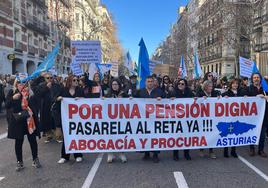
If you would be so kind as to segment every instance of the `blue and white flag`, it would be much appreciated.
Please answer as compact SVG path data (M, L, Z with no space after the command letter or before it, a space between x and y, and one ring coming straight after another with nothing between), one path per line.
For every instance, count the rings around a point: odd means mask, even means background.
M133 62L129 52L129 50L126 54L124 66L128 69L129 73L133 73L132 74L134 73L133 66Z
M33 79L37 77L42 73L40 72L46 72L50 69L51 69L55 62L55 58L56 58L60 48L60 43L58 42L52 51L53 52L50 52L44 60L31 75L26 78L20 81L25 82L29 80Z
M194 57L194 78L197 79L203 76L203 72L200 65L198 56L197 52L195 52Z
M182 54L181 59L180 66L178 72L178 77L179 75L182 79L183 78L187 77L187 71L186 66L184 61L184 57Z
M104 64L96 63L96 65L98 69L99 75L100 73L100 78L102 79L105 73L107 73L112 68L112 64Z

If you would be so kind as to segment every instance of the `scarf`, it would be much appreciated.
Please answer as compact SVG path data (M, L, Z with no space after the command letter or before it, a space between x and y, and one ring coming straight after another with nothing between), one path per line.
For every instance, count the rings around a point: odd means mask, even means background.
M31 134L36 130L35 121L34 123L33 113L29 106L28 101L29 93L29 89L28 87L23 85L24 84L18 84L18 89L22 96L22 99L21 106L23 110L27 110L27 111L29 114L29 118L27 118L27 129L29 134Z

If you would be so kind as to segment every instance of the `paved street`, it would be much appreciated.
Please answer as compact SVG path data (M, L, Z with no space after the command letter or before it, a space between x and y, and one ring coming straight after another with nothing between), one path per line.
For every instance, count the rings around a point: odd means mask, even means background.
M250 168L240 159L228 158L230 159L223 158L221 150L216 150L218 158L215 161L206 157L201 159L198 155L198 151L191 151L193 161L188 161L181 159L177 162L172 160L172 152L161 152L160 156L161 162L156 164L150 161L141 161L142 154L138 153L128 153L128 163L124 164L118 161L111 164L106 163L107 155L89 154L85 154L83 162L79 164L75 163L73 159L67 163L62 165L57 164L60 154L61 145L55 142L45 144L42 139L39 142L39 157L43 167L40 169L35 169L31 167L31 158L29 145L26 139L24 146L24 161L26 168L20 172L15 171L16 162L14 150L14 141L4 138L0 140L0 188L31 187L62 187L79 188L85 185L85 187L99 188L108 187L113 188L138 187L149 188L153 187L158 188L188 187L184 184L184 179L190 188L208 187L215 188L215 187L242 188L248 187L261 188L268 187L268 164L267 166L268 159L263 159L258 156L254 157L249 157L247 153L247 147L239 148L238 152L240 156L254 166ZM7 125L5 119L1 117L0 126L0 135L5 134ZM184 178L179 178L180 172L183 174ZM256 168L257 173L251 168Z

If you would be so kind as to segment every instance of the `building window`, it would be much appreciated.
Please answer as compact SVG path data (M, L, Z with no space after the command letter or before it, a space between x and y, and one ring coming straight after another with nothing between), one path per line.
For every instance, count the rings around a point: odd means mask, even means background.
M221 66L222 66L220 62L219 64L219 75L221 75Z
M27 3L27 15L33 15L33 8L31 4Z
M39 38L39 49L43 49L43 42L41 38Z
M32 34L28 34L28 46L32 46L33 44L33 38Z
M20 41L21 40L20 31L18 28L15 28L14 31L14 40L16 41Z

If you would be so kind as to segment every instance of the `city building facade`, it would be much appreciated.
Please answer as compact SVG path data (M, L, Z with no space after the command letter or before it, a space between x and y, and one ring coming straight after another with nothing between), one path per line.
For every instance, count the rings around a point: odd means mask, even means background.
M194 67L194 54L197 53L199 57L200 64L204 72L214 72L221 76L225 76L238 75L239 71L239 64L238 60L239 56L250 58L250 52L252 24L251 25L252 15L252 8L253 2L250 0L190 0L186 7L179 7L179 15L175 24L172 28L177 28L171 30L170 35L174 40L169 41L167 37L163 44L166 46L173 46L175 50L174 52L164 52L172 49L164 48L164 45L160 45L156 50L153 58L159 57L159 53L160 51L163 63L171 62L177 66L174 67L179 67L180 61L180 57L183 56L187 67L189 78L192 78ZM167 54L173 54L173 60L169 58Z
M29 74L33 72L40 62L42 62L47 53L49 49L49 43L48 38L50 34L50 29L49 24L47 21L48 12L48 8L44 0L36 1L38 0L1 0L0 5L0 73L5 74L14 74L17 72L26 72Z
M257 1L254 5L254 15L253 26L252 39L253 37L251 52L252 59L254 59L262 75L268 75L268 0L264 0L262 1Z
M0 74L14 74L17 72L26 72L30 75L44 59L57 43L61 41L61 48L55 62L55 68L59 74L66 74L70 72L71 55L70 50L70 40L100 40L102 45L103 62L119 61L122 56L122 48L116 34L116 28L106 7L100 4L100 0L0 0Z

